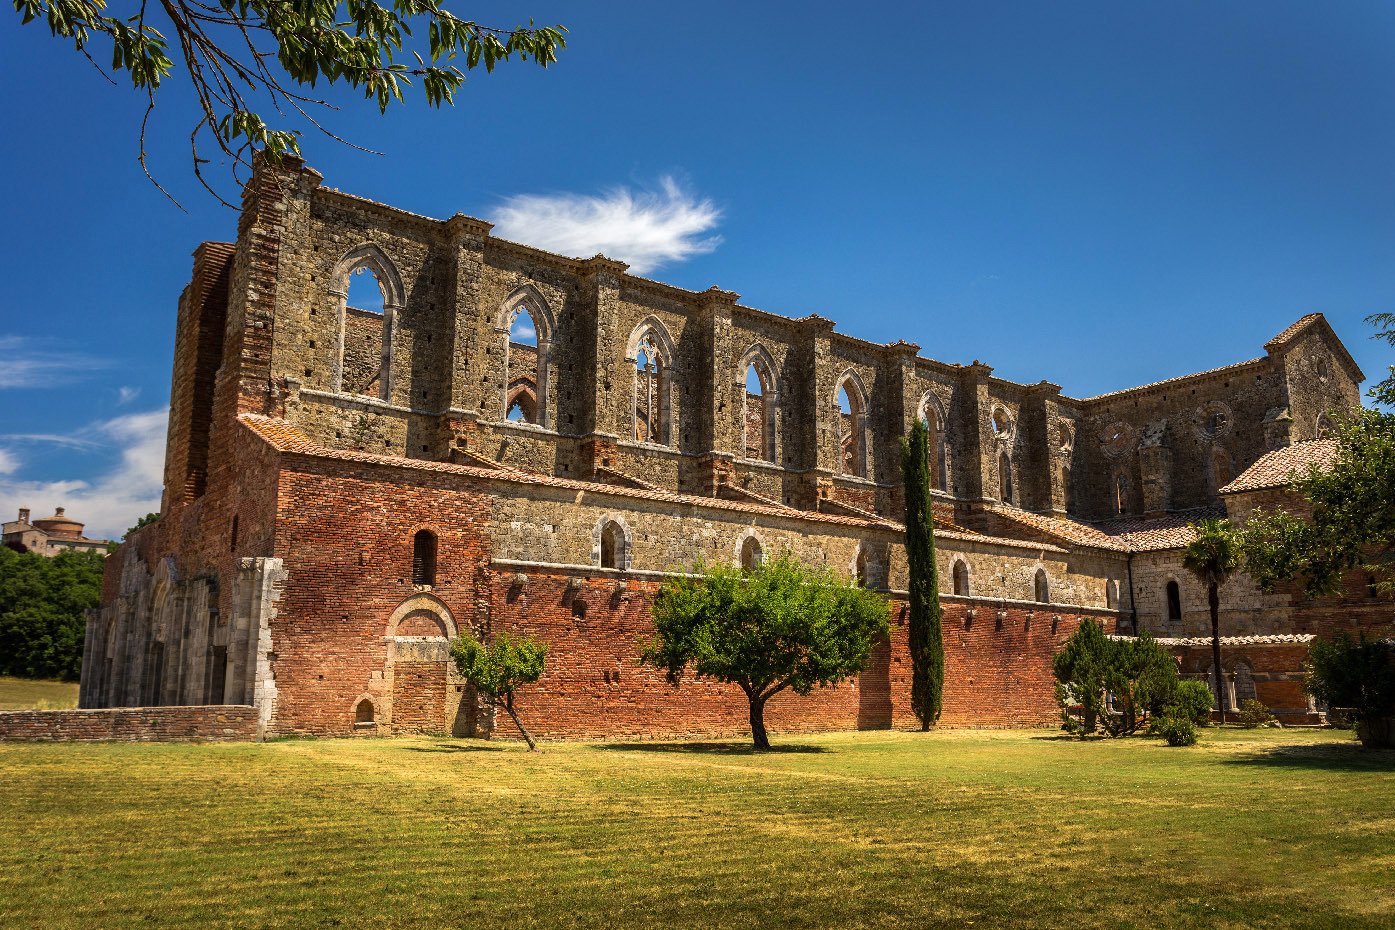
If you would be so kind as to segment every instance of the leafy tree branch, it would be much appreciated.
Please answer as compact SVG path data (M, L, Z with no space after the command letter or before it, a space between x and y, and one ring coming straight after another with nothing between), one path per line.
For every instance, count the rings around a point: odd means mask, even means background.
M104 0L13 0L22 23L43 22L55 37L66 39L114 84L118 82L92 57L99 45L110 45L110 73L122 74L148 101L139 136L139 162L148 179L169 196L150 173L146 141L158 90L181 69L197 100L198 116L188 139L194 172L203 187L229 207L204 175L208 144L232 163L233 176L240 183L255 150L275 159L300 152L301 130L284 126L297 117L336 141L348 143L320 123L316 116L336 106L313 93L320 83L347 85L383 111L405 101L404 90L418 80L428 106L452 105L467 72L482 66L488 72L513 57L547 67L565 45L565 27L520 25L510 29L485 26L456 16L439 0L365 0L293 2L281 0L140 0L114 12Z

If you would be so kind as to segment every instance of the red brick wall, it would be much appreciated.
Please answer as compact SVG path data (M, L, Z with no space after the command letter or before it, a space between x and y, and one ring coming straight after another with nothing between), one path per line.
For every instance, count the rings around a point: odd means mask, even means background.
M527 584L516 586L513 574L494 574L490 584L491 628L535 636L551 644L546 674L538 684L519 693L518 711L539 735L554 737L716 735L746 733L747 709L744 697L736 686L686 679L674 689L657 670L638 664L638 644L653 633L648 608L656 583L587 576L576 590L568 588L569 574L529 571ZM1080 622L1080 615L1014 608L1005 610L968 599L946 599L944 606L946 678L943 724L953 726L1041 726L1058 722L1050 658ZM901 605L894 602L890 642L875 652L869 667L858 679L802 697L782 692L768 707L767 722L773 732L908 727L916 724L909 707L910 667ZM501 719L498 734L511 737L511 725ZM1100 616L1112 632L1112 616ZM574 606L585 603L584 617Z
M283 558L289 575L273 626L273 669L279 694L273 727L276 732L352 733L353 707L362 693L376 693L387 656L387 622L398 606L417 591L411 583L412 541L416 531L427 528L437 535L436 583L430 593L448 608L460 629L472 629L477 613L476 578L487 558L490 501L473 480L456 475L417 473L406 487L396 469L286 455L282 459L275 555ZM394 690L405 703L395 711L411 730L446 730L444 698L435 699L434 726L428 725L419 673L399 663L396 671L404 677ZM445 663L436 665L444 677Z
M215 705L207 706L150 707L85 710L44 710L0 712L0 739L31 741L94 741L101 740L146 741L194 740L205 741L255 741L259 739L257 709L250 706Z
M1250 664L1255 684L1256 698L1282 720L1306 722L1308 700L1299 677L1308 658L1309 645L1301 643L1224 647L1222 657L1222 667L1230 671L1239 660ZM1184 675L1201 675L1211 668L1212 657L1210 645L1174 647L1173 652L1180 659L1180 669Z

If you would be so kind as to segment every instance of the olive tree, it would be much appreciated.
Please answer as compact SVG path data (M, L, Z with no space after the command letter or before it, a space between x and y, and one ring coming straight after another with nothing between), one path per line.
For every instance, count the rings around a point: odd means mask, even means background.
M452 645L451 655L461 676L480 692L485 694L493 705L503 707L515 724L530 750L536 750L535 742L522 724L514 707L515 690L521 685L534 683L542 677L548 646L529 637L514 639L500 632L487 646L468 636L459 637Z
M763 713L770 698L787 689L806 696L815 688L836 684L864 670L874 646L888 635L888 610L884 598L824 569L810 568L785 553L745 571L735 566L699 564L692 575L670 576L656 593L653 616L657 634L642 651L642 662L664 669L669 683L678 686L689 667L696 676L739 686L748 700L751 735L755 749L770 749Z

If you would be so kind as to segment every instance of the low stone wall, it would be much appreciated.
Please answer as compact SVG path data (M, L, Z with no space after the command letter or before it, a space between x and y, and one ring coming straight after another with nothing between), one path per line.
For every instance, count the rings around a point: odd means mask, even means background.
M240 705L208 705L65 710L0 711L0 739L28 741L100 741L105 740L151 742L183 740L208 741L256 741L260 739L258 713L256 707Z

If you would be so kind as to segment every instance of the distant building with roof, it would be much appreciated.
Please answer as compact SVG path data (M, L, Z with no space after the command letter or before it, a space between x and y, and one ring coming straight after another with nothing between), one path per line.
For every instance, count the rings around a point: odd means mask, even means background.
M52 516L31 520L29 508L19 508L17 519L3 524L3 546L21 552L29 552L50 557L65 551L96 551L105 555L113 541L86 537L83 532L85 524L66 515L64 507L58 507Z

